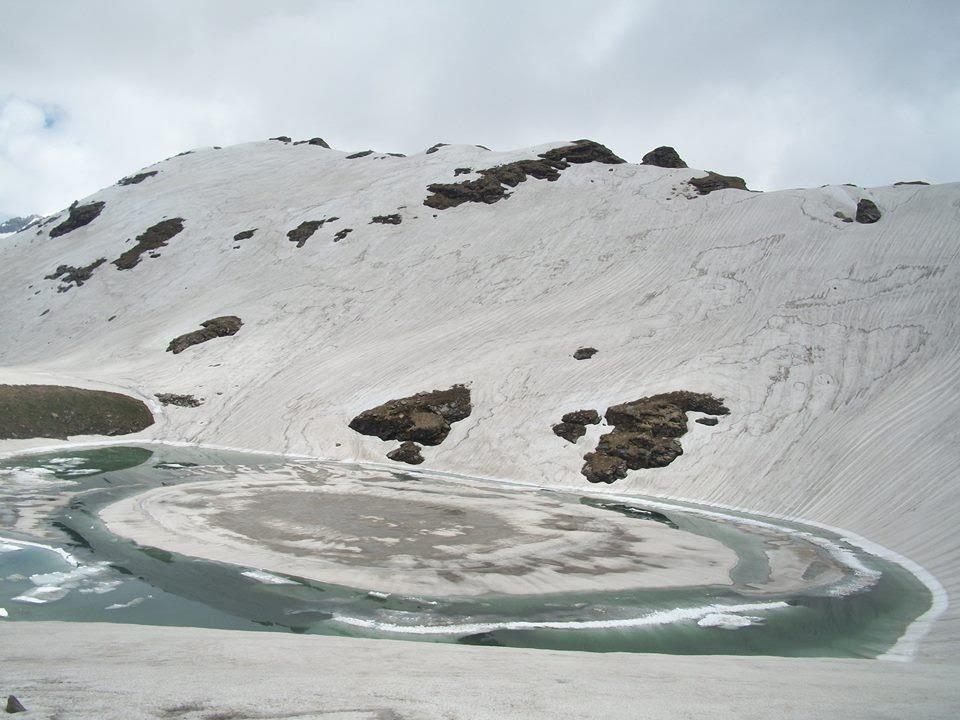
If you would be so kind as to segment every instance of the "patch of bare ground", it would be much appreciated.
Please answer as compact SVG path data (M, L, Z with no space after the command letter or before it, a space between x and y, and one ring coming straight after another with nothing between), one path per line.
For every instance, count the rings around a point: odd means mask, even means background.
M152 414L142 401L119 393L51 385L0 385L0 439L52 438L63 439L78 435L122 435L141 431L155 423Z

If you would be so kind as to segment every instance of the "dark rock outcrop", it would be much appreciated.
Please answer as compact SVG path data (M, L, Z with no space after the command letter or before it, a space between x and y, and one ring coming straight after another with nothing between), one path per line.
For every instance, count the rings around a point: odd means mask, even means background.
M834 217L846 223L852 223L853 219L847 216L841 211L834 212Z
M598 351L597 349L590 347L582 347L578 349L573 353L574 359L579 360L589 359L593 357Z
M131 176L124 177L116 183L121 186L127 186L137 184L150 177L157 175L158 171L153 171L142 172Z
M491 204L510 196L507 187L514 188L529 177L551 181L559 179L561 171L573 164L593 162L616 164L625 162L604 146L589 140L579 140L570 145L553 149L539 155L537 159L522 160L476 171L482 177L457 183L433 183L426 188L431 194L424 201L424 205L439 210L455 207L466 202L476 202Z
M120 270L127 270L131 269L140 263L141 257L144 253L152 252L166 245L169 240L182 231L184 222L183 218L169 218L161 221L150 227L136 238L136 244L112 262Z
M10 714L22 712L26 712L26 707L13 695L9 695L5 707L5 712Z
M421 454L421 450L420 446L413 442L405 441L397 448L387 454L387 458L396 461L411 464L421 464L424 460Z
M308 144L310 145L322 147L330 150L330 147L323 139L318 137L315 137L308 140L305 140L294 142L294 145Z
M374 150L366 150L362 151L346 156L345 160L346 159L356 159L368 156L373 154Z
M593 452L584 455L584 465L581 472L590 483L611 483L626 476L628 470L626 462L620 458L599 453Z
M448 143L438 143L426 150L424 154L431 154L435 153L442 147L448 146Z
M928 186L930 183L923 181L915 180L917 181L903 181L895 182L893 186L912 185L917 185Z
M586 425L591 424L598 424L600 421L600 415L594 410L579 410L567 413L563 415L560 422L552 427L554 434L572 443L576 443L578 439L586 434Z
M119 393L51 385L0 385L0 439L58 438L63 439L77 435L122 435L141 431L154 423L153 415L142 401Z
M329 219L305 221L295 228L287 233L287 237L291 242L295 242L297 248L302 248L306 242L318 229L322 227L325 222L336 219L335 217Z
M236 241L246 240L252 238L257 228L246 230L238 233L233 236L233 240Z
M354 230L351 228L345 228L335 233L333 241L338 242L344 239L349 233Z
M688 183L701 195L706 195L712 192L724 189L731 189L748 190L745 182L742 178L734 176L726 176L711 171L707 171L707 176L702 178L692 178Z
M856 222L863 224L871 224L881 220L881 212L875 203L868 199L864 198L859 200L856 211Z
M285 143L289 143L291 142L291 138L287 136L279 136L275 137L269 139L271 140L280 141L280 142Z
M711 395L686 391L678 391L642 398L638 400L609 407L605 414L606 421L614 429L600 437L596 450L584 456L585 463L581 472L591 482L611 483L626 476L628 470L663 467L669 464L683 452L678 438L687 432L686 413L691 411L714 415L724 415L730 413L721 400Z
M398 214L390 214L392 215L375 216L372 218L369 224L386 224L399 225L402 221L402 217Z
M194 345L200 344L216 338L235 335L243 325L241 318L234 316L222 316L202 322L201 329L174 338L167 347L167 351L177 354Z
M649 152L643 156L641 164L655 166L665 168L687 168L688 166L680 157L676 150L672 147L666 146L661 146Z
M51 229L50 234L51 238L58 237L73 231L88 224L97 218L100 214L105 206L105 202L101 201L92 202L81 206L75 200L68 209L68 216L65 221Z
M579 410L566 413L561 418L562 422L585 425L592 424L600 424L600 418L599 413L595 410L590 409L588 410Z
M154 395L163 406L172 405L182 407L199 407L203 402L192 395L186 394L160 393Z
M538 156L552 162L561 163L584 164L594 162L605 164L624 164L626 161L613 153L609 148L592 140L582 139L561 147L552 149ZM565 169L564 166L557 169Z
M58 292L66 292L73 285L80 288L92 275L94 270L101 265L106 262L106 258L101 258L85 266L77 267L66 265L60 265L54 272L44 278L49 280L60 279L62 284L58 288Z
M397 440L414 442L432 446L440 444L448 435L452 424L469 416L472 410L469 389L463 385L455 385L449 389L422 392L409 397L388 401L378 406L362 412L350 421L349 427L358 433L378 437L383 440Z
M718 419L715 417L702 417L695 419L697 423L707 426L716 426L718 423Z
M459 176L464 174L468 174L472 172L472 168L461 167L459 168L455 168L454 171L455 176Z
M554 434L570 442L575 444L579 438L585 435L586 431L585 425L576 423L562 422L552 425L552 430Z

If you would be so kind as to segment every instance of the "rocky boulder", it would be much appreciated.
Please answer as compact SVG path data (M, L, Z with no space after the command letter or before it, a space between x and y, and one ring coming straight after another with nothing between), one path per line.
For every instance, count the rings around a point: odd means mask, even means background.
M432 446L440 444L449 434L452 423L462 420L470 415L472 408L469 389L463 385L455 385L449 389L418 393L412 396L388 401L380 405L362 412L350 421L349 427L358 433L377 437L383 440L401 440Z
M642 159L642 164L655 166L665 168L687 168L688 166L680 157L676 150L672 147L666 146L661 146L645 154Z
M413 442L405 441L398 448L386 454L388 459L399 462L404 462L410 464L421 464L424 460L421 454L421 450L420 446Z
M560 422L552 427L554 434L572 443L576 443L579 438L585 435L586 431L586 425L591 424L598 424L600 421L600 415L594 410L580 410L567 413L563 415Z
M235 335L243 325L241 318L234 316L222 316L202 322L201 329L174 338L167 347L167 351L177 354L194 345L200 344L216 338Z
M747 191L748 189L743 178L732 176L725 176L708 170L706 177L700 178L693 178L688 182L700 195L706 195L712 192L724 189L737 189Z
M164 406L171 405L182 407L199 407L203 402L192 395L186 394L162 393L157 393L155 396L160 403Z
M881 220L881 212L875 203L868 199L864 198L859 200L857 207L855 219L857 223L866 224L871 224Z

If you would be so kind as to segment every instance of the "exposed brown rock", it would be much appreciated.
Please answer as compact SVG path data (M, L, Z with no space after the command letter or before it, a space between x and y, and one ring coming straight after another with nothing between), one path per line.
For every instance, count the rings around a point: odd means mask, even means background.
M375 151L371 150L362 151L346 156L345 160L346 159L356 159L371 155Z
M80 288L92 275L94 270L101 265L106 262L106 258L99 258L99 259L85 266L77 267L62 264L54 272L44 278L49 280L60 279L62 284L58 287L58 292L66 292L73 285Z
M102 201L96 201L80 206L76 200L68 209L68 216L65 221L51 229L49 236L52 238L61 236L88 224L98 217L106 203Z
M183 407L199 407L203 402L192 395L186 394L158 393L155 396L162 405L171 405Z
M222 316L201 322L202 329L179 336L171 341L168 346L167 351L177 354L194 345L206 342L212 339L220 337L231 336L237 333L243 324L240 318L235 316Z
M323 139L318 137L315 137L308 140L303 140L292 143L295 145L307 144L322 147L330 150L330 147Z
M291 242L295 242L297 248L302 248L308 239L323 225L326 220L313 220L309 221L305 221L295 228L287 233L287 237Z
M397 225L402 222L402 217L398 214L390 214L392 215L374 216L371 220L369 224L388 224Z
M141 257L144 253L151 252L165 246L170 239L182 231L184 220L180 218L173 218L163 220L150 227L136 238L136 245L122 254L113 263L119 270L127 270L131 269L140 263Z
M702 417L695 419L697 423L707 426L714 426L718 424L718 419L715 417Z
M642 164L655 166L665 168L688 168L687 164L682 160L677 152L673 147L665 146L661 146L645 154L642 159Z
M578 360L590 359L599 351L595 348L589 347L582 347L573 352L573 357Z
M449 389L418 393L409 397L389 401L378 406L362 412L349 423L349 427L359 433L378 437L383 440L398 440L414 442L432 446L440 444L448 435L451 424L469 416L472 410L469 389L463 385L455 385Z
M584 456L585 463L581 472L590 483L611 483L626 476L628 468L625 461L617 457L591 452Z
M552 426L552 430L554 434L566 440L571 443L576 443L579 438L585 435L586 429L584 424L563 421Z
M387 454L387 458L395 461L404 462L410 464L421 464L424 460L421 454L421 450L420 446L413 442L405 441L397 448Z
M5 712L11 714L21 712L25 712L26 708L22 704L14 695L8 695L7 702L5 708Z
M468 174L472 172L472 168L461 167L459 168L455 168L454 171L455 176L459 176L464 174Z
M235 234L233 238L235 242L248 239L252 238L257 228L246 230Z
M609 148L592 140L580 139L568 145L553 149L539 155L539 157L555 162L564 162L576 164L583 164L593 162L597 162L605 164L622 164L626 161L613 153Z
M515 187L529 177L551 181L559 179L561 171L574 163L598 162L612 164L625 162L604 146L589 140L580 140L570 145L554 149L541 154L535 159L522 160L476 171L482 177L457 183L433 183L426 188L431 194L424 201L424 205L440 210L455 207L465 202L477 202L492 204L511 195L504 186Z
M611 483L626 476L626 471L667 466L683 452L678 438L687 432L686 412L699 412L711 415L724 415L729 413L722 400L707 394L684 391L677 391L643 398L638 400L609 407L605 414L606 421L614 429L600 437L596 451L584 456L585 463L581 472L591 482Z
M334 242L338 242L344 239L349 233L354 230L351 228L344 228L336 233L334 236Z
M693 178L688 182L701 195L706 195L717 190L730 189L748 190L744 180L739 177L722 175L711 171L707 171L707 176L702 178Z
M51 385L0 385L0 439L56 438L61 439L77 435L103 435L112 436L138 432L153 424L154 419L146 405L139 400L119 393Z
M875 203L868 199L864 198L859 200L856 212L856 222L863 224L871 224L876 222L881 219L881 212Z
M588 410L580 410L569 412L563 415L561 419L563 423L571 423L583 425L594 424L599 424L600 420L599 413L595 410L590 409Z
M123 178L116 183L121 186L127 186L137 184L150 177L157 175L159 171L151 171L143 172Z

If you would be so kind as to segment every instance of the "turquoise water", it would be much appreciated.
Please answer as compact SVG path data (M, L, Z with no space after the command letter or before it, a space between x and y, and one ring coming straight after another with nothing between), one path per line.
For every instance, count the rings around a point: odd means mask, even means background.
M0 535L9 540L0 540L0 605L9 615L0 621L53 620L117 622L404 639L422 641L597 651L857 657L873 657L888 650L911 622L930 607L930 593L913 575L897 565L846 546L839 538L791 523L789 527L832 539L878 577L872 584L848 595L836 595L837 585L796 593L755 595L750 589L770 574L764 543L737 523L713 519L681 510L654 510L639 501L626 503L538 490L561 503L583 503L644 522L654 522L721 541L737 553L732 586L706 586L606 592L599 576L595 592L469 598L373 596L366 590L276 575L287 584L271 584L242 574L246 568L190 558L118 538L105 529L96 513L107 504L158 486L223 479L236 469L275 470L292 464L282 457L161 446L111 447L21 457L0 463ZM699 625L710 605L750 607L732 614L748 624L738 628ZM41 539L16 532L16 522L32 513L43 512L41 524L51 535ZM395 472L395 480L422 483L423 479Z

